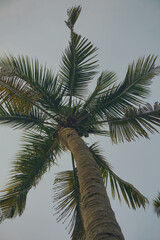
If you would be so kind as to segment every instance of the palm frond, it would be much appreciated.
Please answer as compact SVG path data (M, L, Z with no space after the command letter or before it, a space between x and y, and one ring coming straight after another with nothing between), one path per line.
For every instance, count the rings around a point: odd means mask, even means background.
M68 225L69 229L69 233L71 233L71 236L72 240L85 240L85 234L81 212L81 207L80 192L78 180L78 175L77 170L75 171L67 171L58 173L56 176L54 184L54 190L55 192L53 201L56 212L56 214L60 214L59 215L57 219L59 221L64 220L64 223L70 216L70 221Z
M69 9L68 9L67 13L68 17L68 19L69 20L65 21L68 27L72 30L73 30L73 28L81 12L81 8L82 9L80 5L79 6L73 7Z
M70 100L69 101L71 106L71 101L73 96L80 98L82 98L86 92L86 87L87 89L88 84L95 74L96 72L95 70L97 66L96 64L97 60L93 60L95 57L95 53L96 49L87 39L83 38L75 33L73 33L71 39L70 43L69 41L69 46L65 51L62 57L62 62L60 72L60 76L65 89L66 89L66 95L69 96Z
M110 89L110 87L117 79L117 77L115 73L110 71L103 71L100 76L97 80L97 83L95 88L91 95L87 98L78 116L78 122L81 122L83 126L87 123L87 125L93 128L94 128L93 122L97 122L99 120L99 116L97 116L96 112L97 112L96 108L98 108L97 103L97 99L104 96ZM94 109L95 111L92 110Z
M149 55L146 59L144 58L139 58L136 64L133 61L133 64L129 65L127 73L125 78L123 82L117 85L114 84L108 91L104 96L101 96L97 98L94 104L90 107L90 111L97 113L102 119L104 118L106 114L110 113L110 115L116 117L120 117L123 113L125 109L126 108L136 106L140 104L144 104L146 98L150 92L150 88L149 88L153 78L158 75L160 74L160 67L155 67L155 65L156 57L152 56Z
M116 82L117 78L116 73L109 71L105 71L103 72L102 72L100 76L97 80L97 83L95 88L93 92L92 93L85 102L83 109L84 107L84 109L88 107L87 106L91 107L91 106L95 105L97 97L104 96L110 89L109 90L110 86L111 86Z
M90 150L99 167L101 171L104 182L107 187L108 180L110 180L111 190L113 198L114 198L116 193L117 193L119 199L121 202L121 199L120 190L125 201L130 208L130 206L134 209L135 209L142 206L145 208L147 202L148 204L148 202L147 198L142 195L133 185L125 181L119 177L113 172L112 168L108 162L105 159L101 152L103 151L101 151L96 143L95 143L89 147Z
M2 212L4 218L12 218L22 214L25 208L27 195L28 191L33 187L35 187L40 180L43 175L51 166L55 160L55 153L59 151L59 145L57 141L52 139L54 131L53 132L53 128L50 136L47 134L37 134L29 132L28 134L26 133L25 140L27 143L23 147L20 153L16 156L16 160L13 163L13 169L10 173L10 179L6 187L2 192L4 194L0 198L0 208Z
M14 77L9 77L11 78L3 77L1 74L0 79L0 104L2 104L6 102L13 101L11 102L15 104L17 103L23 110L23 112L29 113L33 106L37 100L38 96L25 84L23 84L20 80L16 81L15 81Z
M149 138L149 136L147 132L153 133L159 131L154 127L156 126L160 126L160 104L156 101L153 108L148 102L144 107L134 108L130 108L126 109L124 116L122 118L118 118L108 117L109 130L111 139L115 143L119 142L123 142L124 140L131 141L140 136L147 138Z
M36 126L41 126L44 124L49 124L47 121L48 119L46 115L38 109L34 108L32 108L29 114L28 114L24 113L26 112L25 110L23 114L23 109L16 104L15 106L13 103L9 102L6 101L4 105L0 105L0 123L5 124L9 124L14 128L24 128L26 129L35 127L34 128L38 127Z
M26 100L31 103L39 102L42 106L49 110L57 113L58 112L63 101L62 101L64 90L59 82L58 76L54 76L52 70L46 67L42 67L39 63L37 59L32 59L27 56L26 57L22 56L15 57L11 55L0 59L1 75L0 73L1 78L0 85L4 86L3 87L3 95L2 95L5 99L10 95L15 97L19 96L19 101ZM21 98L25 96L27 99Z
M153 204L155 212L159 218L160 216L160 193L159 191L157 198L156 197L153 201Z

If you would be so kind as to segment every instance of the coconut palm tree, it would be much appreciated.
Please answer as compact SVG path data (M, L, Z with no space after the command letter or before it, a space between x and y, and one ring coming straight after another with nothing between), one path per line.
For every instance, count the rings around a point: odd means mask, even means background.
M63 54L59 73L55 76L51 70L39 64L38 60L22 56L15 57L11 55L1 58L0 63L0 123L10 125L14 128L24 128L23 145L13 164L13 169L10 174L10 180L6 186L0 198L1 219L12 218L22 214L24 210L28 192L32 187L37 185L43 175L56 161L63 151L70 151L73 170L58 173L55 179L54 188L54 203L58 216L58 220L64 219L70 219L71 239L76 240L124 239L123 235L112 210L106 190L107 183L110 182L113 198L117 192L119 200L123 197L128 205L135 209L141 206L145 208L148 201L134 186L123 180L114 173L111 166L105 159L97 143L90 145L86 142L87 136L100 135L110 137L113 143L134 140L140 136L149 138L148 133L157 132L156 126L160 126L160 105L156 102L154 107L144 101L150 92L149 87L153 78L160 73L159 67L155 67L156 57L139 58L137 62L128 66L127 74L122 82L118 84L116 73L109 71L103 71L95 80L97 72L96 48L86 39L75 33L74 27L82 8L78 6L68 10L68 19L66 23L71 33L69 44ZM94 90L89 93L88 88L89 83L95 84Z
M157 197L153 200L153 204L155 212L159 218L160 216L160 192L159 192Z

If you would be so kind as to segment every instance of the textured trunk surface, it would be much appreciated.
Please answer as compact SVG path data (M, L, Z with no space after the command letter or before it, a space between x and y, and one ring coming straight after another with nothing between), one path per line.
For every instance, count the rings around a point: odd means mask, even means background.
M102 177L101 178L101 173L97 164L85 143L79 136L75 130L70 128L64 128L60 131L59 135L61 143L71 151L75 159L78 171L80 189L82 205L82 214L84 223L84 227L86 232L86 240L124 240L124 238L120 228L116 220L115 215L111 207L110 202L105 189Z

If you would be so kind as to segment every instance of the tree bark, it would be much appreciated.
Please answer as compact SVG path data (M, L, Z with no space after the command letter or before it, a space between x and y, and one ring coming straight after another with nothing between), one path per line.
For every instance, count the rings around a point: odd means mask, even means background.
M111 207L110 202L105 189L101 173L98 166L85 142L79 137L78 133L74 129L70 128L62 128L59 133L59 138L62 145L70 150L72 153L76 162L78 173L81 197L82 207L82 213L86 235L86 240L124 240L124 238L120 228L116 220L115 215Z

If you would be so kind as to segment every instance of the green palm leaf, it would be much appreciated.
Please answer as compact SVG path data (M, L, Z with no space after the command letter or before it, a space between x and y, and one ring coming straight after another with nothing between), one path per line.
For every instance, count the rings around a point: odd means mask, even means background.
M158 130L153 126L160 126L160 103L156 102L153 108L148 102L144 107L136 108L130 108L126 109L124 116L122 118L118 118L108 117L108 121L110 133L110 136L113 142L117 143L126 140L128 141L135 140L136 137L142 136L146 138L149 138L147 131L151 133L158 132Z
M0 85L3 86L3 96L1 93L1 99L5 100L6 98L11 97L13 102L13 95L16 99L18 95L19 97L18 101L23 100L23 106L24 104L24 100L28 100L27 105L29 101L31 104L39 102L42 106L49 110L57 113L60 109L62 102L62 98L64 91L61 84L60 85L58 76L54 76L52 70L46 67L42 67L39 63L37 59L34 60L29 58L30 57L19 56L16 58L11 55L0 59L0 65L1 69L0 78ZM22 98L23 95L27 99ZM7 85L9 87L6 89Z
M15 105L10 102L6 102L4 105L0 105L0 122L3 124L9 124L14 128L24 128L26 129L35 127L33 128L36 128L41 126L44 124L49 124L47 121L48 119L46 115L42 112L39 110L35 108L32 108L29 114L25 114L26 111L23 112L21 106L19 107L17 104Z
M99 78L98 78L96 86L94 90L87 99L84 104L78 116L78 122L80 122L84 125L86 123L91 126L93 127L92 123L95 122L97 122L99 120L99 116L97 116L96 112L93 111L93 108L95 111L95 108L100 107L96 105L97 103L97 99L106 95L107 92L110 91L110 87L117 79L116 73L108 71L103 71L105 72L102 72ZM89 123L90 121L90 125Z
M70 98L73 96L77 97L82 98L86 92L86 87L87 89L88 84L95 74L95 69L97 65L95 65L96 61L90 61L96 56L92 55L94 54L96 50L91 43L86 40L88 39L83 38L83 39L78 35L74 33L68 48L65 51L62 57L62 61L60 73L60 76L65 89L66 89L66 93Z
M13 164L13 169L10 174L10 178L11 178L6 187L2 192L4 194L0 198L0 207L4 218L10 218L15 217L22 214L25 208L26 200L28 191L34 186L35 187L43 175L50 167L54 163L55 159L54 152L57 153L60 151L58 142L56 140L53 140L54 129L50 130L50 135L47 133L40 134L30 133L32 132L26 133L25 140L27 142L23 147L21 151L17 156Z
M72 232L71 235L72 240L85 240L85 235L82 218L81 211L80 191L79 187L77 170L75 168L75 171L66 171L58 173L56 176L54 184L54 192L55 192L53 201L55 205L54 205L56 212L56 214L59 214L57 220L60 221L64 218L64 223L70 216L70 221L68 225L70 228L68 233Z
M62 61L60 73L60 78L61 76L63 86L66 90L66 95L69 96L69 105L71 108L72 98L74 96L80 98L82 98L84 95L89 82L92 79L96 72L95 71L96 66L97 68L96 62L98 61L93 60L95 57L95 52L97 49L86 39L75 33L73 30L74 25L79 15L81 10L80 6L72 8L68 11L68 21L66 22L69 27L71 31L71 39L69 43L69 47L67 48L66 49L62 57Z
M23 110L23 112L29 113L31 109L37 100L38 97L36 93L31 90L27 85L28 84L23 84L23 83L19 78L16 82L13 76L8 78L5 75L4 77L1 73L0 78L0 103L3 104L7 101L12 101L12 103L16 105L16 102Z
M96 143L94 143L94 144L90 146L90 150L94 158L99 166L100 170L101 170L102 176L106 186L107 186L108 180L110 180L111 189L113 198L114 198L116 193L117 193L119 199L121 202L121 199L120 190L125 201L130 208L130 206L134 209L136 209L136 207L141 207L142 205L145 209L146 204L148 201L133 185L125 181L119 177L113 172L112 168L108 162L107 163L101 152L103 151L101 151Z
M136 64L133 61L133 64L129 65L127 73L125 78L123 82L117 85L113 85L104 96L101 96L97 98L94 104L95 105L90 106L90 111L94 112L99 115L103 120L105 116L108 112L111 116L118 117L122 115L125 109L126 108L144 103L144 99L147 97L150 92L150 89L149 89L151 82L153 78L154 77L160 74L160 67L155 67L155 65L156 57L152 56L148 56L145 60L144 58L139 58Z
M157 198L156 197L153 201L153 204L155 212L159 218L160 216L160 193L159 191Z
M90 109L93 106L95 106L97 98L104 96L109 90L110 92L110 86L111 86L116 82L117 78L116 73L109 71L103 71L100 76L97 80L97 83L95 88L91 95L89 96L85 103L83 107L86 108L87 108L87 105Z

